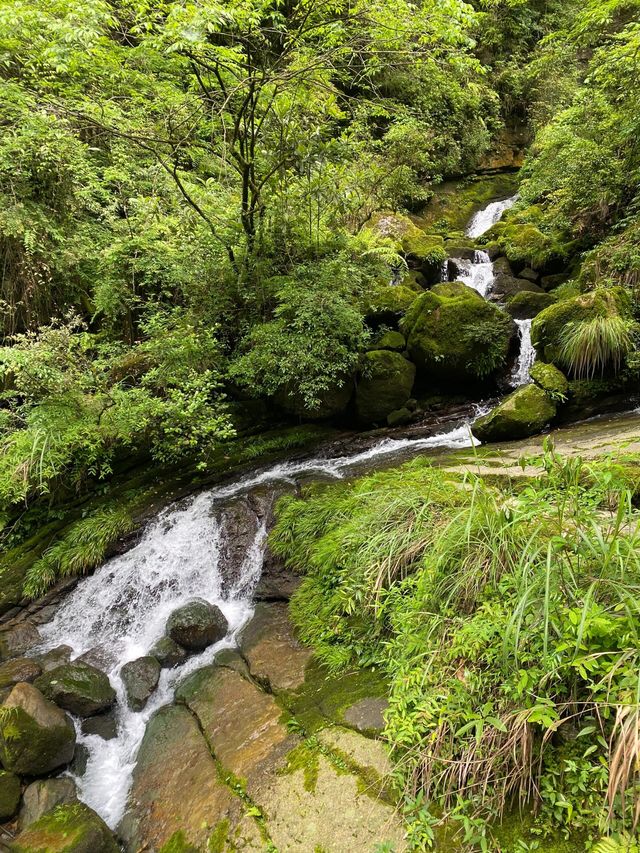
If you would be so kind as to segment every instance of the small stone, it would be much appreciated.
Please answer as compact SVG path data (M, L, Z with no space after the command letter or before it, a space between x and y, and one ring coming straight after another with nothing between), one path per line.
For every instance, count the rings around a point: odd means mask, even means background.
M117 720L113 710L87 718L82 721L81 728L84 735L97 735L106 740L117 738L118 730Z
M161 668L157 658L150 656L146 656L127 663L121 668L120 673L124 686L129 706L133 711L141 711L145 706L149 698L156 688L159 680Z
M0 770L0 821L4 821L13 817L17 812L20 799L21 790L21 786L19 777L13 773Z
M167 623L166 632L174 641L184 648L190 651L201 651L224 638L228 630L228 622L219 608L202 599L194 599L173 612Z
M345 710L343 714L343 718L345 723L359 732L366 735L376 735L381 733L385 728L384 713L388 706L388 700L383 697L367 697L360 700Z
M77 801L77 792L75 783L71 778L61 777L52 779L40 780L28 785L23 794L23 803L20 810L18 827L21 831L36 821L47 812L60 805L72 803Z
M33 682L42 672L42 668L36 661L29 658L17 658L0 665L0 689L13 686L21 682Z
M35 683L44 695L66 710L78 716L87 717L107 710L115 703L116 695L106 674L92 665L82 661L74 661L55 668L39 677Z
M65 712L44 697L34 685L22 683L14 687L3 707L3 714L0 720L0 759L5 769L21 775L36 776L45 774L70 762L74 754L76 735L72 721Z
M154 645L149 652L149 655L155 658L159 663L161 668L172 668L179 665L185 661L187 657L186 651L168 636L162 636Z
M119 853L119 847L112 833L102 819L91 809L82 802L60 805L42 816L19 834L12 843L11 848L12 853L34 853L34 851L43 851L59 853Z

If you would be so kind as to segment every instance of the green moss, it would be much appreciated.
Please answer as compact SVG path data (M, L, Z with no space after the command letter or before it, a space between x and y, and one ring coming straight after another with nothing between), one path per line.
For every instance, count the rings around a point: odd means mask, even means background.
M387 322L392 323L400 316L407 311L417 298L417 293L412 289L401 284L399 285L383 285L366 295L361 306L366 319L369 323Z
M21 707L5 707L0 710L0 759L5 769L21 775L41 775L69 762L72 758L75 741L75 732L70 721L64 725L56 725L40 726L36 720Z
M104 672L82 661L73 662L56 667L37 678L34 683L44 696L66 710L80 716L88 716L108 709L115 702L116 694Z
M209 837L207 844L207 849L208 853L224 853L226 847L229 834L230 825L228 819L224 819L217 823Z
M507 298L507 309L511 316L517 319L531 319L556 302L558 298L553 294L543 293L539 293L531 291L522 291Z
M457 232L462 236L467 225L473 214L493 200L510 197L518 190L518 173L501 173L494 175L473 177L463 181L447 182L436 188L432 199L425 209L415 220L420 227L427 231L436 230L443 234L453 235Z
M569 323L578 323L598 316L603 317L618 313L625 315L629 312L628 296L620 289L616 288L608 291L598 290L560 301L544 310L533 320L531 334L532 342L541 358L547 362L559 362L562 345L562 334Z
M443 238L438 234L428 233L409 218L400 214L392 212L383 212L373 217L370 228L376 236L390 240L394 243L396 248L408 258L422 262L441 264L446 258Z
M169 840L163 845L159 852L160 853L200 853L197 847L189 842L183 830L179 830L173 834Z
M402 352L406 347L406 341L404 337L400 332L392 330L388 330L378 339L372 349L379 350L390 350L396 352Z
M402 331L406 334L409 353L419 370L432 380L442 384L452 381L470 381L493 374L506 363L513 326L511 318L504 312L484 299L475 291L459 282L438 285L418 298L410 308L401 324Z
M539 432L555 417L556 408L549 395L535 384L531 384L519 389L508 397L488 414L475 422L472 427L473 434L481 441L488 442L526 438Z
M293 774L301 770L303 771L304 781L304 789L311 793L315 793L319 771L319 759L320 753L318 747L318 741L314 738L308 738L296 746L287 754L285 764L279 773L283 775Z
M530 371L530 377L540 388L549 394L554 401L558 401L566 399L569 389L569 383L564 374L553 365L538 361L535 362Z
M119 849L111 832L98 815L82 803L62 805L47 813L21 833L14 841L11 847L12 853L86 853L93 851L104 853L118 853Z
M410 397L415 377L415 366L398 353L387 350L374 350L365 354L362 361L361 376L358 382L356 392L356 405L359 419L366 424L384 421L389 413L402 407Z
M4 821L14 816L17 812L21 794L21 786L19 777L11 772L4 771L0 771L0 821Z

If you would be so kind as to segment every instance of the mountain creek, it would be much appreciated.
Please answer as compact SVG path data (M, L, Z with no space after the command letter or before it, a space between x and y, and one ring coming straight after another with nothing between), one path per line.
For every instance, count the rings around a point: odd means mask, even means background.
M269 465L261 465L195 493L173 495L165 507L146 518L140 531L124 538L112 556L87 577L62 582L40 601L6 608L0 635L0 680L5 714L32 714L37 730L26 743L13 742L23 764L15 758L16 772L28 783L18 814L3 825L0 844L13 851L55 850L57 804L79 803L76 822L66 829L78 842L72 849L87 853L123 849L126 853L237 850L306 851L310 853L407 849L393 768L384 737L387 684L381 672L367 668L330 674L298 638L288 614L288 601L301 579L271 552L268 542L278 498L314 484L346 481L423 456L440 468L506 481L539 476L532 460L540 456L547 436L566 457L598 458L640 453L640 413L629 400L630 411L600 415L519 440L483 444L472 436L471 423L488 414L496 400L447 408L442 413L367 434L351 433ZM494 261L480 249L452 255L442 269L442 286L457 280L496 303ZM517 321L519 343L506 384L511 391L528 385L535 354L531 341L531 318ZM512 196L490 203L471 218L466 234L473 239L488 230L515 201ZM46 733L54 732L57 746L47 741L47 762L38 768L32 762ZM541 843L540 850L579 849ZM440 849L463 849L449 840Z

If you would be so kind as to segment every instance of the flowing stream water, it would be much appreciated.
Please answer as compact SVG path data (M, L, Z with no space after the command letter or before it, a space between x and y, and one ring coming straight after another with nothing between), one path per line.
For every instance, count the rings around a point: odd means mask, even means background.
M60 606L51 622L41 627L43 650L70 645L73 658L88 654L106 671L117 693L117 736L109 741L96 734L83 734L77 723L78 741L89 751L86 771L76 778L81 799L96 810L115 829L125 812L136 756L149 718L159 708L172 701L175 687L185 676L212 661L219 649L235 646L237 634L253 614L252 596L261 574L267 531L264 523L257 520L253 541L231 582L220 566L227 534L224 521L225 504L261 485L289 483L313 476L340 479L391 460L400 459L431 448L461 448L473 445L469 421L441 434L419 439L386 439L361 452L345 456L284 462L204 493L163 511L146 529L137 545L108 561L92 575L81 581ZM162 671L159 685L142 712L133 712L127 705L120 670L125 663L147 654L153 643L163 635L167 619L176 608L197 596L219 606L230 624L226 638L174 669Z
M518 329L519 341L519 354L511 378L511 384L515 387L519 387L526 384L530 381L530 371L536 359L536 352L531 339L531 335L532 319L515 320Z
M252 541L231 579L224 573L222 556L229 535L225 523L225 505L259 486L297 483L301 478L318 477L339 479L434 448L465 448L475 443L470 430L472 419L441 434L415 439L386 439L359 453L331 458L320 457L281 463L167 508L148 525L135 547L108 561L92 575L80 581L60 606L52 620L41 627L42 651L70 645L73 659L86 655L106 671L117 693L116 715L117 735L109 740L82 731L77 721L78 742L86 748L88 756L86 770L76 778L81 799L96 810L115 829L125 812L137 754L148 720L156 710L172 701L176 685L190 673L212 661L221 648L233 647L240 631L253 614L253 594L261 575L267 534L265 522L257 519ZM129 710L120 673L122 665L146 654L163 634L168 617L175 609L197 596L219 606L229 623L226 638L177 667L162 671L158 686L143 711ZM472 260L455 259L460 279L486 297L494 278L492 262L485 252L477 251ZM474 238L490 228L515 201L516 197L489 205L473 217L467 233ZM521 338L529 360L533 357L525 345L526 325L521 325ZM518 377L524 377L524 365L518 368Z

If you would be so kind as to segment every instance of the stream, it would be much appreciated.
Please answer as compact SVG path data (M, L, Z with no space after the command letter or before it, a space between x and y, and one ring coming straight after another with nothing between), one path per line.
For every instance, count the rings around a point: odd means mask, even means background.
M475 443L470 430L470 423L488 408L438 434L420 438L387 438L360 452L327 458L319 457L280 463L166 508L145 528L136 546L109 560L92 575L81 580L61 604L53 619L41 627L42 651L69 645L73 658L84 657L106 671L118 696L116 708L116 736L110 739L84 732L77 720L78 743L87 748L87 769L75 778L81 799L101 815L111 828L116 828L125 814L137 754L148 720L159 708L172 702L176 685L190 673L211 662L221 649L235 646L238 634L252 617L254 593L261 575L267 538L267 520L258 513L246 547L232 567L227 557L232 548L233 527L227 522L232 503L261 489L273 498L284 486L310 479L343 479L435 449L469 448ZM122 665L146 654L164 633L167 619L174 610L198 595L221 608L230 627L223 640L171 670L163 669L158 686L143 711L129 710L120 673ZM493 265L486 252L477 251L471 260L455 259L460 279L486 297L493 281ZM513 198L491 204L471 219L468 236L477 236L490 228L517 199ZM521 354L512 379L513 384L525 383L534 356L525 320L520 326Z

